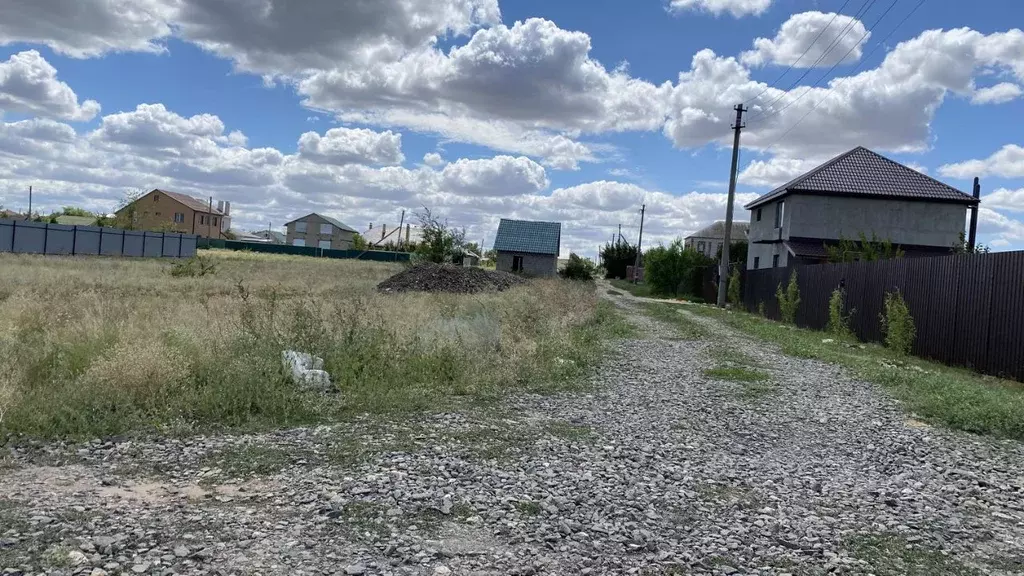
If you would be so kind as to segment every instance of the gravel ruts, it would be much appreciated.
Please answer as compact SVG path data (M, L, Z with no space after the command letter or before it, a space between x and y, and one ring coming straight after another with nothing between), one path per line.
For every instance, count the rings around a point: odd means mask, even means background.
M464 293L465 294L491 290L501 291L526 282L524 278L505 272L487 270L477 267L467 267L445 264L423 263L409 268L385 280L378 285L378 290L382 292L401 292L410 291Z
M258 435L128 441L113 439L72 446L44 445L17 450L8 467L0 470L0 571L71 574L333 574L402 575L749 574L1024 574L1024 453L1020 444L932 428L909 419L885 394L821 362L789 358L701 319L714 334L713 343L679 341L667 327L636 316L649 338L617 344L619 358L606 362L593 393L550 397L523 397L478 415L444 414L385 424L371 420ZM708 380L701 372L713 364L707 348L723 342L741 349L772 376L772 391L750 398L740 393L742 385Z

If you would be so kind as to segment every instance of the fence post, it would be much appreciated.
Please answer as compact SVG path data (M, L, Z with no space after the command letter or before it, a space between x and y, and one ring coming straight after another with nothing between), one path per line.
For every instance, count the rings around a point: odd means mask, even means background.
M49 224L48 222L44 224L44 233L43 252L42 250L43 255L46 255L47 249L49 229L48 228Z
M73 227L73 238L72 251L72 255L76 255L77 241L77 230L78 226L76 225L74 226Z
M12 220L12 244L11 249L12 253L16 253L16 243L15 245L16 238L17 224L17 220Z
M123 257L125 254L125 231L123 228L121 232L122 237L122 241L121 256Z
M99 235L99 240L98 255L102 256L103 255L102 248L102 243L104 235L104 228L100 226Z
M178 252L177 256L180 260L181 256L182 246L183 234L178 234Z

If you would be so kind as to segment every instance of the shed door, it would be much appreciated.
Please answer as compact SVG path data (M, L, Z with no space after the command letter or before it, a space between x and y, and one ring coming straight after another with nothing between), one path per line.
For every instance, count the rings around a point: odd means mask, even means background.
M512 271L515 272L521 272L523 269L523 256L513 256Z

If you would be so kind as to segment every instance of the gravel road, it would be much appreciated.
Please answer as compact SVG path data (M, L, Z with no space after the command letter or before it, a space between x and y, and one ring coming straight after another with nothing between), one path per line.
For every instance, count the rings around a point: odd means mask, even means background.
M882 392L824 363L786 357L764 344L745 339L710 320L696 318L712 335L701 341L680 340L671 328L633 313L644 337L616 344L617 356L596 375L592 393L517 398L498 407L391 422L368 419L331 426L264 434L140 440L106 439L79 445L22 445L0 469L0 567L4 574L352 574L356 575L797 574L1024 574L1024 451L1022 445L933 428L910 419ZM754 395L741 384L710 379L702 373L716 362L710 349L726 345L740 351L772 376Z

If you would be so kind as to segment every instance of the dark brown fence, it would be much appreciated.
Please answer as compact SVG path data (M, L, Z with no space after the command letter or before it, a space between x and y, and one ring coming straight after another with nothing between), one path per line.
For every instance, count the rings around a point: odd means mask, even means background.
M796 268L801 300L796 318L798 326L824 330L828 321L828 301L834 289L842 286L846 293L847 314L852 312L851 328L863 341L882 341L880 319L885 293L899 290L907 303L918 329L913 354L952 365L969 367L984 373L1024 380L1024 251L976 255L963 255L929 258L908 258L884 261L802 266ZM792 268L746 271L743 281L744 307L754 313L763 302L767 317L779 319L779 310L775 292L779 284L786 285Z

